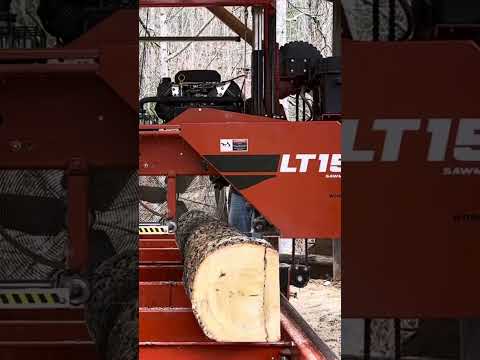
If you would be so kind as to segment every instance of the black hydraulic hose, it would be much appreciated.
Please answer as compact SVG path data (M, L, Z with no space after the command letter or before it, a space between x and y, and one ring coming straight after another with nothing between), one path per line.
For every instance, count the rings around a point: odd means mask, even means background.
M150 103L159 103L167 105L170 104L187 104L192 103L210 105L220 105L229 104L237 102L238 103L242 101L235 97L221 97L223 98L215 97L182 97L160 96L153 97L146 97L140 100L140 112L145 112L144 108L145 104Z

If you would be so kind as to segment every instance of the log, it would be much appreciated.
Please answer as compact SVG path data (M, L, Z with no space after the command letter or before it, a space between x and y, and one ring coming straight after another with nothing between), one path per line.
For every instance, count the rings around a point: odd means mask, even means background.
M177 242L184 259L184 275L183 279L187 295L191 300L193 312L206 336L214 340L224 342L274 342L280 340L280 300L279 277L279 255L266 240L254 238L250 238L235 230L219 220L203 212L195 210L186 213L178 220Z
M111 331L108 336L108 343L106 355L106 359L111 360L135 360L139 359L138 345L139 341L138 331L138 298L134 299L131 299L124 307Z
M91 296L85 307L85 317L90 335L95 341L98 352L106 359L113 360L114 358L105 356L115 350L111 347L119 347L111 339L116 337L111 335L114 329L123 329L125 334L130 327L138 328L138 322L135 324L119 325L119 319L125 319L125 313L131 313L132 303L136 302L138 298L138 251L129 250L118 254L113 257L106 260L91 274L89 278L91 289ZM138 344L137 338L133 339L128 339L126 334L122 339L123 349L130 346L132 341ZM134 359L131 354L131 350L128 350L130 355L122 360ZM129 329L128 334L132 334ZM135 307L135 311L139 310Z

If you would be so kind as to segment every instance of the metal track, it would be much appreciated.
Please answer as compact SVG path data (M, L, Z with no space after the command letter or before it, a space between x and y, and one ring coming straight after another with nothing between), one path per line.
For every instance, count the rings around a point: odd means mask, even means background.
M278 343L225 343L213 342L204 335L192 312L190 302L185 293L182 280L182 264L180 254L173 236L158 236L140 235L139 302L139 360L146 360L162 358L181 359L225 359L234 360L239 359L308 360L333 360L338 358L317 335L286 299L282 298L282 319L283 337Z

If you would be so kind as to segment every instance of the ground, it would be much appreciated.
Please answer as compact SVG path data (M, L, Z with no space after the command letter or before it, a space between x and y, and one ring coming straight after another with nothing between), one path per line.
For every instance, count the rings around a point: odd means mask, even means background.
M307 286L302 289L292 288L292 291L297 294L296 297L292 297L290 301L320 337L333 351L340 359L341 343L341 288L340 284L324 280L311 280Z

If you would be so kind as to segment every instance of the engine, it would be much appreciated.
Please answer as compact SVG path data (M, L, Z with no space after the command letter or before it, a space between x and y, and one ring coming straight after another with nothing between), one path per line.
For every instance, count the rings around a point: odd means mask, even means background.
M191 70L187 71L181 71L176 74L174 79L168 78L163 78L157 88L157 96L145 98L140 101L140 119L142 123L152 124L167 123L189 108L211 108L233 112L244 112L244 107L245 103L242 95L242 91L236 82L232 80L222 81L220 74L216 71L210 70ZM154 109L155 115L147 114L146 107L147 103L155 103Z

